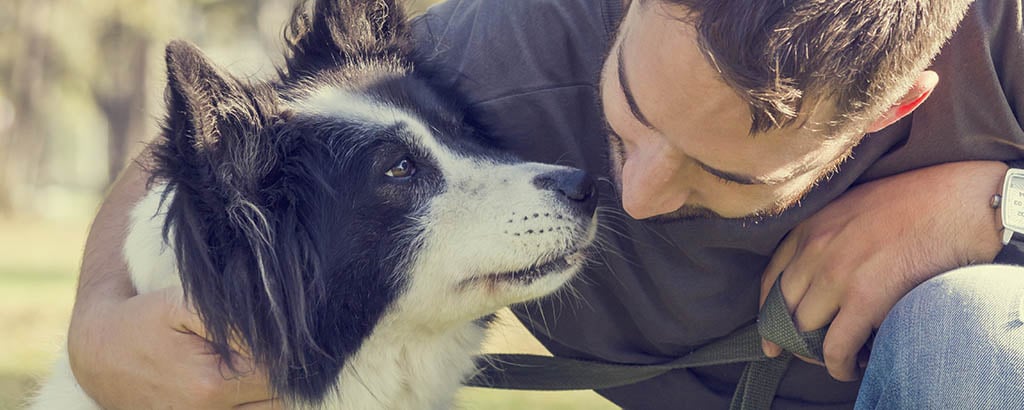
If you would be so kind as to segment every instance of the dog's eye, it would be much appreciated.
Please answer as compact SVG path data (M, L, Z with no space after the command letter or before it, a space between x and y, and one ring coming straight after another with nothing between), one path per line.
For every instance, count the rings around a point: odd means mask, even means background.
M404 179L413 176L416 172L416 168L412 161L407 158L405 158L392 166L389 170L385 172L385 175L392 178Z

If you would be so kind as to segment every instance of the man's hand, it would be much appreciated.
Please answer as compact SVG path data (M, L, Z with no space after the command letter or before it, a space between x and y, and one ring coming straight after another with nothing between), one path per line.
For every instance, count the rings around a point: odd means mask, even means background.
M164 290L140 295L125 300L92 307L86 315L77 317L77 334L69 340L69 352L78 381L88 394L103 407L109 409L141 409L158 408L191 409L282 409L280 403L271 400L265 375L254 368L251 361L241 356L233 356L234 373L210 350L206 340L201 336L202 324L183 302L180 289L169 288Z
M998 190L1007 167L1004 163L975 161L945 164L909 172L864 184L848 192L799 225L782 241L763 275L761 305L780 273L782 293L800 331L815 330L831 323L824 342L824 365L836 380L849 381L859 378L858 354L897 301L920 283L940 273L972 263L991 262L1002 246L998 233L1000 226L997 212L990 207L990 199ZM765 354L775 358L782 351L776 344L764 341Z
M266 378L262 372L251 370L237 376L224 366L217 355L212 354L202 334L204 328L198 318L184 303L179 288L137 295L131 283L122 252L131 210L145 192L147 173L134 163L118 178L99 211L89 234L82 263L79 285L68 338L68 352L73 372L85 392L104 408L112 410L168 409L280 409L281 405L271 399ZM234 368L240 370L253 369L252 364L244 358L233 358Z

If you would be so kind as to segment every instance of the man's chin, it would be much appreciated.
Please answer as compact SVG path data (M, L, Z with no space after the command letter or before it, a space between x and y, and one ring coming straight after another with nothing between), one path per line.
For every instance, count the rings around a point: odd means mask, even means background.
M729 219L710 209L704 207L689 205L684 206L672 212L643 219L644 222L665 223L688 221L722 219Z
M672 212L643 219L644 222L661 223L667 223L689 221L714 220L741 220L754 221L776 216L791 208L797 201L794 201L783 204L777 204L771 207L754 211L748 214L735 216L725 216L705 207L690 205L686 205Z

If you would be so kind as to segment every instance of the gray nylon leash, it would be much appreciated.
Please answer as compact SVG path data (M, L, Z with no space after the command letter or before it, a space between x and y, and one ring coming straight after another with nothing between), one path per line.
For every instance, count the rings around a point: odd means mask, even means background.
M770 408L779 384L794 354L822 360L822 344L828 327L808 332L799 332L787 310L778 279L773 286L759 315L758 321L727 336L696 349L684 356L669 362L645 365L636 365L524 354L485 354L477 357L478 372L466 382L466 386L520 390L578 390L601 389L627 385L643 381L673 370L723 364L747 362L736 389L730 406L730 410L764 410ZM769 358L764 355L761 346L762 337L779 345L785 351L779 357Z

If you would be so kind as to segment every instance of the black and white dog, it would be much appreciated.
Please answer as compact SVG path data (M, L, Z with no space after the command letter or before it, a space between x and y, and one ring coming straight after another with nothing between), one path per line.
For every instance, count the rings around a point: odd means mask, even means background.
M594 182L580 170L518 161L484 146L484 136L451 94L435 88L415 63L404 15L394 0L317 0L310 13L300 5L289 27L287 62L276 81L249 83L222 72L191 45L177 41L167 46L168 112L161 139L153 146L153 178L149 193L135 208L124 254L138 292L181 285L207 327L215 350L226 357L233 342L242 343L269 373L272 386L293 408L368 409L446 409L463 379L474 370L473 356L483 339L485 317L504 306L547 295L563 286L582 267L596 231ZM96 409L75 382L65 355L33 404L34 410Z

